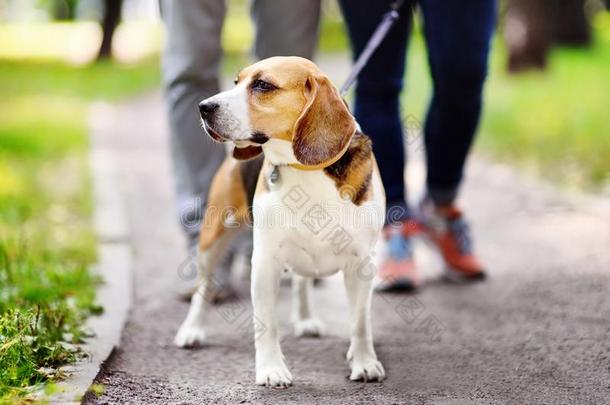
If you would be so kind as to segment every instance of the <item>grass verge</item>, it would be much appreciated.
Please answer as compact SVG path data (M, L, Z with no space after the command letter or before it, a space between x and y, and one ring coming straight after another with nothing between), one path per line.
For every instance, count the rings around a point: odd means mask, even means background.
M87 316L102 311L94 303L95 287L100 281L88 269L95 260L95 240L90 221L92 209L87 157L87 104L96 99L117 100L159 84L158 61L153 60L129 66L107 63L78 68L55 63L9 62L0 60L0 403L13 403L26 400L28 394L46 382L64 378L57 368L82 356L76 345L88 334L82 326Z

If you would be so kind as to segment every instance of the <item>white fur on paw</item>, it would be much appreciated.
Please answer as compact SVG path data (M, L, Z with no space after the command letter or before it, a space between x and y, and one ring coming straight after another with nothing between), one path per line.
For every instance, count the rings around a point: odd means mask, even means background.
M367 362L352 362L351 369L350 380L355 381L371 382L374 381L382 381L385 377L385 371L382 364L377 360L372 359Z
M257 368L256 373L256 384L266 386L268 387L285 388L292 385L292 376L290 372L283 362L276 365Z
M205 332L203 327L201 326L183 323L180 327L174 339L174 344L179 347L192 347L200 345L205 341Z
M369 353L365 352L360 354L355 354L351 347L347 354L347 358L350 364L351 371L350 380L355 381L371 382L374 381L382 381L385 377L385 371L383 366L380 361L377 360L375 353Z
M323 322L317 318L310 318L306 319L300 320L294 322L294 330L295 336L300 337L319 337L323 335L325 331L325 326Z

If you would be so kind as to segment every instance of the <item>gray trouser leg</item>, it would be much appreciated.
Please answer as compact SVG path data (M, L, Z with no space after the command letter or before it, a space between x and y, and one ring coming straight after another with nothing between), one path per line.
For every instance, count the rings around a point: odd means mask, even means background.
M320 0L251 0L251 12L256 28L256 37L254 52L256 58L261 59L273 56L299 56L312 59L317 45L320 10Z
M196 239L211 180L226 154L223 146L212 141L202 130L197 105L203 99L219 92L219 74L221 55L220 35L226 10L224 0L160 0L161 12L167 31L167 43L163 54L162 67L170 127L170 142L174 172L177 203L181 225L191 241Z

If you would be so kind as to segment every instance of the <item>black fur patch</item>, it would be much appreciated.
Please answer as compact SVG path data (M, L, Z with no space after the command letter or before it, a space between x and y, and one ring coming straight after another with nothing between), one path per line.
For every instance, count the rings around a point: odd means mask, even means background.
M360 132L356 132L353 137L348 148L342 157L333 164L324 169L325 173L333 179L339 189L346 185L350 171L362 170L361 165L366 165L370 161L372 152L372 142L366 135ZM348 191L354 204L359 205L366 194L369 188L372 175L372 166L367 168L367 172L361 182L356 185L349 185L355 189Z

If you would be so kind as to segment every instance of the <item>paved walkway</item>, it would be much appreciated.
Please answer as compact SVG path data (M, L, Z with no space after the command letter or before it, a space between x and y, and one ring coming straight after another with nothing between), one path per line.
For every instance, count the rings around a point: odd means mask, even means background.
M322 340L293 338L288 321L289 289L283 288L280 301L281 331L285 336L283 348L294 377L294 386L284 391L254 386L254 351L249 330L251 309L247 283L243 281L241 301L212 308L208 347L195 350L180 350L170 343L188 305L178 300L176 292L184 286L186 252L174 217L165 117L159 93L153 94L107 111L101 108L97 120L107 124L95 136L96 145L114 151L123 178L120 186L126 192L135 259L135 303L120 346L97 381L105 385L104 395L88 402L104 404L125 403L162 404L195 403L338 403L610 403L610 217L606 211L566 200L553 190L515 175L511 170L475 158L471 160L462 201L472 222L477 246L489 268L490 278L484 283L465 286L448 285L438 281L438 262L423 245L418 247L417 258L428 281L418 295L374 296L373 321L378 353L389 376L383 383L364 384L350 382L344 356L348 343L346 298L339 279L331 278L314 291L314 303L330 332ZM414 157L411 172L416 183L421 174L419 159Z

